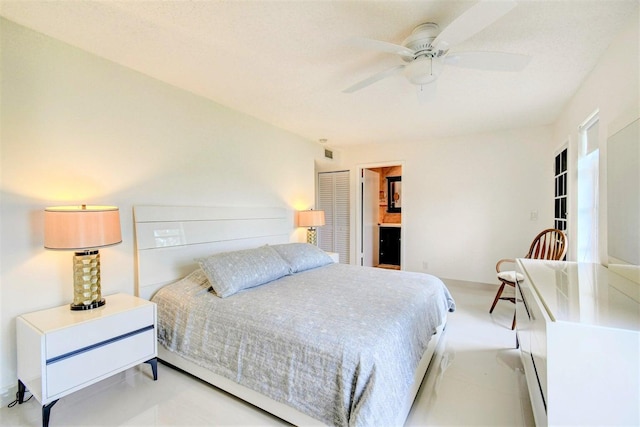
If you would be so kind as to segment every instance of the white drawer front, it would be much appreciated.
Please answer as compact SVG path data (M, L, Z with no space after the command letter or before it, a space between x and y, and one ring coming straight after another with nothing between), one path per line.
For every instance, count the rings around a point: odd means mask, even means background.
M47 378L47 389L46 394L49 399L61 393L67 393L86 386L123 370L152 358L156 356L156 336L155 329L151 329L86 351L82 351L69 357L50 363L46 366Z
M93 319L90 322L80 323L72 327L50 332L46 335L45 352L46 360L63 355L124 334L154 324L154 305L147 305L134 309L110 315L103 318Z

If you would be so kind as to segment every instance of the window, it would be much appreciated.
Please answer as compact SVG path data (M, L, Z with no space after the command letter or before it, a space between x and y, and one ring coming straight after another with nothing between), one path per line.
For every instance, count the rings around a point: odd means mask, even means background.
M578 173L577 184L577 261L584 262L599 262L598 241L599 195L599 143L598 139L599 127L598 113L596 112L580 126L579 131Z
M554 228L567 232L567 220L568 202L567 198L568 194L567 189L568 181L567 155L568 151L565 147L555 158L555 163L554 172L555 176L554 217Z

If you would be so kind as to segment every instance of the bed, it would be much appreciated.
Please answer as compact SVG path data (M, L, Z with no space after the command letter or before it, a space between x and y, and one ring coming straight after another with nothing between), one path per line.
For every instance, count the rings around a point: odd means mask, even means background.
M446 312L455 310L455 304L444 284L437 278L424 274L359 267L335 263L328 255L311 245L290 242L293 222L292 213L282 208L241 208L136 206L134 210L138 295L153 300L158 306L159 358L295 425L403 425L446 324Z

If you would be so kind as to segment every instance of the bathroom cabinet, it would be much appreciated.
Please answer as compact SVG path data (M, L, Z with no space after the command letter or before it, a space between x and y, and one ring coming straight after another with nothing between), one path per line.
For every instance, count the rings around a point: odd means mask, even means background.
M380 227L379 261L380 264L395 265L399 266L401 257L401 227L397 226L385 226L381 225Z

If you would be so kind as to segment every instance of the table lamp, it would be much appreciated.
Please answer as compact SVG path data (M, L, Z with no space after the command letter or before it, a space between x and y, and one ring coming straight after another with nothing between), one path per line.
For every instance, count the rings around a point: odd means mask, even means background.
M316 227L325 225L325 212L321 210L308 210L304 211L298 211L298 226L303 227L308 227L307 234L307 243L309 243L317 246L317 232Z
M45 209L44 240L44 247L48 249L65 250L75 250L73 261L74 293L73 301L70 305L71 310L88 310L103 306L106 302L101 294L100 275L100 258L98 248L114 245L122 242L119 214L118 208L113 206L82 206L67 206L49 207Z

